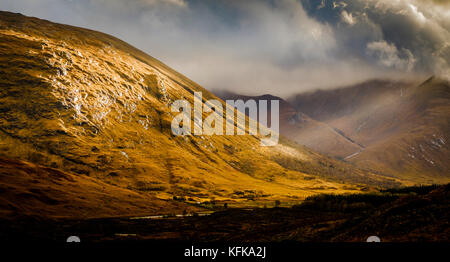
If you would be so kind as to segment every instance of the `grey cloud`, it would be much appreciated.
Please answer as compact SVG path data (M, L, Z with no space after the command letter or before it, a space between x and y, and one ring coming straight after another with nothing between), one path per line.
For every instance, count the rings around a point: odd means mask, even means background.
M154 56L209 89L228 89L247 94L271 93L277 95L286 95L308 89L341 85L378 77L407 77L410 70L417 75L448 71L450 14L439 4L416 0L404 0L395 5L386 0L373 1L289 0L274 1L270 0L219 0L213 1L191 0L43 0L20 0L10 1L0 0L0 9L18 12L58 22L85 27L115 35ZM421 22L419 11L427 19ZM412 3L417 9L411 8Z
M357 56L366 61L372 61L381 67L389 68L401 71L413 71L425 74L440 74L448 77L449 59L447 51L450 39L450 12L447 5L441 0L438 5L431 1L403 0L394 1L388 0L357 0L339 1L325 0L325 5L316 6L313 0L304 0L305 6L309 7L308 14L325 23L333 24L337 40L341 49L341 54ZM339 14L340 20L335 19Z

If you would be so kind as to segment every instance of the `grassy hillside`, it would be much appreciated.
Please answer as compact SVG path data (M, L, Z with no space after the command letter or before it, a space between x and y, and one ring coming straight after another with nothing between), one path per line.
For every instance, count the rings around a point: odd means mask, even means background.
M39 217L64 218L85 218L133 215L137 216L152 213L165 214L170 213L174 210L185 210L191 212L202 210L202 208L184 204L183 202L161 200L151 194L144 194L109 184L98 179L67 173L55 169L21 161L7 159L0 157L0 217L7 217L11 219L19 219L30 216Z
M108 185L111 192L132 192L145 199L151 211L165 208L182 210L186 207L168 206L166 200L177 198L186 199L192 203L214 200L249 201L241 192L251 192L252 198L267 202L276 199L298 201L314 193L357 192L363 188L398 185L397 181L335 161L300 146L283 143L273 147L262 147L258 136L174 136L169 127L175 113L170 112L171 102L183 98L193 103L193 92L202 91L204 99L219 99L211 93L152 57L116 38L99 32L55 23L6 12L0 12L0 133L0 155L10 160L17 159L64 173L71 177L77 177L77 181L99 181ZM54 193L62 189L52 186L52 177L36 175L32 176L36 183L51 187L50 191L41 193L54 200L64 196ZM0 175L0 182L9 188L14 181L20 184L16 189L33 195L20 178L12 181L8 180L12 167L8 167L8 172ZM21 204L16 196L19 192L12 194L7 189L1 192L8 201L17 205L20 210L25 210L28 204ZM88 198L94 197L97 187L91 187L78 194ZM122 210L124 215L134 213L142 209Z

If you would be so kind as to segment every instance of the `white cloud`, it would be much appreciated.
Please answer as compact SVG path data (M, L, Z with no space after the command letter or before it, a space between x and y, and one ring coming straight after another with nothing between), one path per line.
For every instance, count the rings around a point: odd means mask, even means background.
M340 1L342 2L333 2L333 7L334 9L339 8L345 8L347 5L347 3Z
M404 49L400 52L394 44L390 44L385 41L378 41L374 42L367 43L367 51L368 55L374 56L382 66L393 68L401 70L411 71L413 68L416 60L410 50ZM400 55L404 56L401 59Z
M321 0L321 4L316 8L319 9L326 7L325 6L325 0Z
M352 25L356 23L356 18L350 13L349 13L345 10L344 9L341 13L341 17L342 21L350 25Z
M425 23L426 21L426 19L422 12L418 11L418 9L415 5L411 4L409 4L410 9L414 17L421 23Z
M185 8L186 7L188 6L187 2L183 0L138 0L145 5L150 5L150 6L154 5L163 4L167 4L176 6Z

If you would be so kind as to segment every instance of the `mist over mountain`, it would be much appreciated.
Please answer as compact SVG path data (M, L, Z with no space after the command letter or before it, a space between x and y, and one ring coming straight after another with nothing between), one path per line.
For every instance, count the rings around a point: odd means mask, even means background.
M414 81L373 80L350 86L337 88L330 90L320 90L302 93L285 100L278 97L268 95L260 96L244 96L228 92L216 92L222 99L241 99L245 101L252 99L280 100L280 133L290 139L326 155L354 163L360 167L367 168L395 176L411 183L447 183L450 179L449 175L450 167L447 160L449 155L448 138L450 127L448 116L450 102L449 98L450 86L448 80L432 77L422 83Z
M355 152L362 148L361 146L347 137L338 130L320 121L313 119L301 111L297 110L291 103L279 97L270 95L254 96L245 96L225 91L213 92L224 100L236 100L241 99L244 101L253 100L257 101L261 100L265 100L269 101L274 100L278 100L280 104L279 126L280 134L290 139L319 152L333 157L342 158Z
M448 80L432 77L422 83L414 82L368 81L361 84L330 90L321 90L297 95L289 100L297 110L306 114L312 118L329 125L362 147L347 156L340 156L345 160L364 166L376 169L415 181L423 183L436 183L447 181L450 168L447 161L449 153L448 143L450 127L448 112L450 112L449 99L450 86Z
M321 0L282 0L278 1L260 0L241 1L161 0L81 0L77 1L51 0L17 0L13 1L0 1L0 9L24 14L62 23L98 30L116 36L149 53L210 90L224 89L246 95L272 94L286 98L290 95L318 88L330 88L358 83L370 79L386 78L399 79L425 78L432 74L444 76L449 72L450 51L448 43L450 26L448 6L434 1L410 0L393 1L387 0L368 1L350 0L343 1Z

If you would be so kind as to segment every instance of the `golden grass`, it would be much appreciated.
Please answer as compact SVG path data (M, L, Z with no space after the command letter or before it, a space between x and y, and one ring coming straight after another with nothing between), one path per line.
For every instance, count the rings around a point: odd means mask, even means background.
M82 184L93 179L114 188L119 192L130 192L144 198L149 197L152 211L164 208L173 196L181 196L200 201L215 198L223 200L244 201L236 198L235 192L246 190L259 192L258 199L287 199L298 200L315 193L334 193L357 192L366 183L344 179L348 173L361 178L369 177L368 182L383 181L372 174L329 159L304 148L286 144L271 148L261 148L258 136L200 136L174 137L169 129L173 115L169 107L172 100L186 99L192 102L194 91L202 91L204 99L218 99L212 94L150 56L111 36L85 29L62 25L10 13L0 12L0 71L3 76L0 80L0 154L13 159L20 159L61 170L76 179L78 194L84 194L86 198L94 197L98 187L87 186L84 193ZM35 178L44 185L50 182L47 177ZM121 194L112 200L120 204ZM349 188L348 182L355 184ZM283 162L296 164L291 166Z

